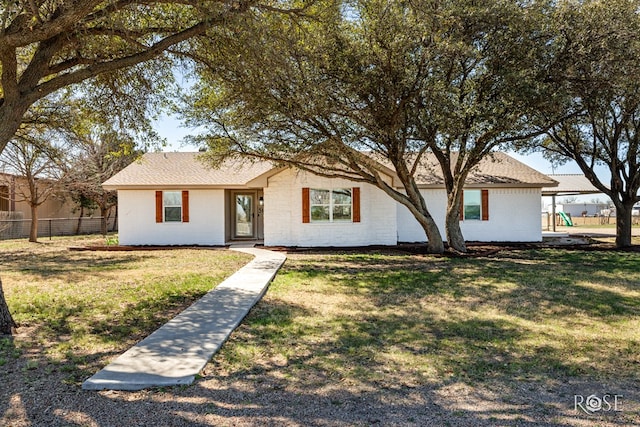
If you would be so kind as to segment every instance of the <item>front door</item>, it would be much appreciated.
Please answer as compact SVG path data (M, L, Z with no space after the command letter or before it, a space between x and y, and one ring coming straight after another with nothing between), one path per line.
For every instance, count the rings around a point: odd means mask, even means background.
M254 201L255 197L255 193L234 193L234 238L255 238L255 205Z

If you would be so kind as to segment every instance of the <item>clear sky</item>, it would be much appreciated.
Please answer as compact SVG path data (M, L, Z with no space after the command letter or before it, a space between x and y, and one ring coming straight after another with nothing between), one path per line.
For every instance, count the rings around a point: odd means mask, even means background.
M154 124L155 130L167 141L167 145L164 150L167 151L197 151L197 147L190 145L185 145L182 140L186 135L197 133L197 129L191 129L183 127L181 121L175 116L164 116ZM539 153L524 155L512 152L506 153L511 156L544 174L580 174L582 173L578 166L573 162L569 162L563 165L554 167ZM579 202L588 202L593 199L608 200L608 197L602 194L592 194L578 197ZM606 176L606 168L599 171L602 176ZM550 199L544 198L546 203L550 203ZM558 202L562 200L561 197Z

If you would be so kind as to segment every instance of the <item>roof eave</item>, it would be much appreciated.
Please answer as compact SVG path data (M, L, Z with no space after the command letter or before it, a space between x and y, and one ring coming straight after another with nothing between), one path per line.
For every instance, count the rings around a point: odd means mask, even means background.
M102 187L106 190L167 190L190 189L200 189L204 190L211 189L211 190L218 189L253 189L258 187L239 184L220 185L204 184L148 184L142 185L138 184L132 185L103 184Z
M539 188L555 186L558 184L540 183L468 183L470 184L465 184L464 188ZM443 189L445 188L444 184L421 184L417 184L418 188L423 189ZM396 188L401 188L400 186L396 186Z

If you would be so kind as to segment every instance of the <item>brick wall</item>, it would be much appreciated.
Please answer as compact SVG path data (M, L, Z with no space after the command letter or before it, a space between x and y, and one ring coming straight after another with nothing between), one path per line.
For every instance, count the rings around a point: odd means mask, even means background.
M269 179L268 185L264 190L264 214L265 246L346 246L391 245L397 243L396 213L396 202L376 187L343 179L330 179L291 169L287 169ZM302 187L321 189L330 189L360 187L361 213L361 222L302 223Z

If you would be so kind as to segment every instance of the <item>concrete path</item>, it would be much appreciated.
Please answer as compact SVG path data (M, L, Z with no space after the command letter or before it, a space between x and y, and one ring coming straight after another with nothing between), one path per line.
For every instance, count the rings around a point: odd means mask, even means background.
M86 390L138 390L152 387L191 384L197 375L256 303L260 300L270 282L286 259L283 254L250 247L232 247L232 249L255 255L254 259L191 306L159 329L117 358L113 362L84 382L82 388Z

